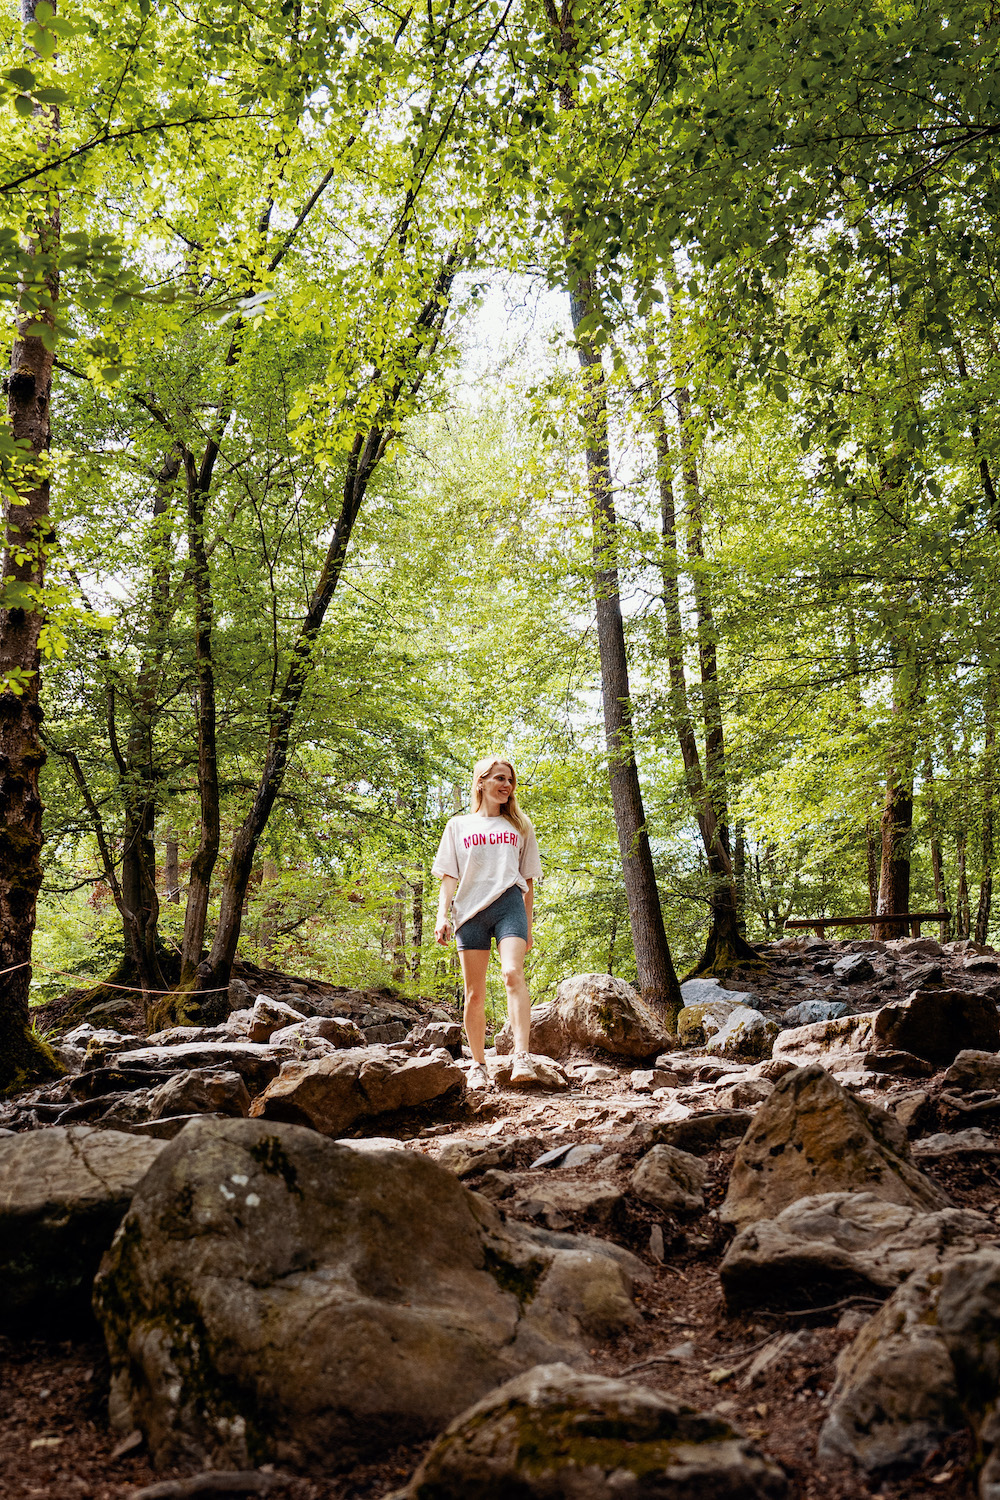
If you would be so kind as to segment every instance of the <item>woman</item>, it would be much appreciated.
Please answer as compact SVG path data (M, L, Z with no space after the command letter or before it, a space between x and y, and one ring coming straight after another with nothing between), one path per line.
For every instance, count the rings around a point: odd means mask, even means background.
M514 1039L511 1085L522 1086L535 1081L529 1055L530 999L524 975L524 955L532 947L533 882L542 875L534 827L516 803L516 774L510 762L493 756L475 763L470 814L452 817L446 826L431 872L442 880L434 938L444 946L450 939L453 921L465 988L464 1024L474 1062L466 1081L469 1090L485 1091L486 975L494 936L498 946Z

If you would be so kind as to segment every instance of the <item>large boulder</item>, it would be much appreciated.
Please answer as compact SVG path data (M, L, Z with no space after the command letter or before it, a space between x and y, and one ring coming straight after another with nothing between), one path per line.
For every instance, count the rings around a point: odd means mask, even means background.
M0 1277L3 1283L0 1322L3 1331L47 1331L89 1320L91 1287L95 1273L131 1200L135 1187L163 1148L163 1142L140 1140L129 1134L83 1126L55 1127L0 1139Z
M441 1048L424 1057L411 1057L392 1052L385 1046L374 1045L368 1048L343 1050L318 1059L285 1064L279 1076L252 1102L252 1116L308 1126L328 1136L339 1137L360 1120L418 1106L464 1090L465 1075L446 1051Z
M697 1412L674 1397L621 1380L576 1372L563 1364L540 1365L501 1386L454 1420L432 1448L407 1486L388 1500L546 1500L683 1500L696 1496L708 1500L777 1500L787 1494L786 1476L718 1415Z
M847 1458L868 1471L920 1462L947 1437L964 1426L964 1418L949 1350L936 1321L941 1272L937 1268L927 1275L917 1275L904 1282L879 1312L861 1330L851 1345L840 1355L828 1415L819 1437L819 1458Z
M911 1163L909 1142L904 1127L886 1112L849 1094L820 1066L812 1064L783 1076L760 1109L735 1154L727 1195L720 1211L723 1220L741 1229L760 1220L775 1218L790 1202L819 1193L866 1190L887 1201L931 1211L950 1206L946 1195Z
M874 1013L861 1013L807 1024L782 1032L773 1044L772 1057L786 1059L801 1067L811 1062L819 1062L826 1067L834 1070L861 1068L864 1056L874 1045Z
M239 1073L251 1093L261 1088L277 1075L283 1061L291 1055L288 1051L266 1045L234 1041L212 1041L165 1046L148 1046L128 1051L119 1066L119 1071L130 1078L146 1075L147 1079L184 1070L211 1068L220 1068ZM97 1062L93 1071L104 1073L114 1071ZM90 1071L90 1058L88 1053L87 1071Z
M554 1001L532 1008L529 1050L533 1053L559 1059L577 1050L597 1050L616 1056L641 1060L653 1057L674 1041L673 1035L626 981L605 974L582 974L560 982ZM513 1052L513 1032L508 1020L495 1039L496 1051L501 1054Z
M222 1070L191 1069L178 1074L151 1092L148 1102L148 1113L153 1120L190 1114L213 1113L236 1117L247 1117L250 1107L250 1097L243 1080L238 1073Z
M875 1041L880 1049L894 1048L912 1053L938 1066L947 1066L964 1050L997 1051L1000 1047L1000 1020L995 1002L973 992L935 988L913 991L907 999L887 1004L875 1016Z
M328 1042L335 1048L343 1049L364 1047L366 1043L364 1032L349 1018L316 1016L302 1019L272 1032L269 1039L273 1046L280 1046L303 1050L303 1045L318 1040Z
M681 1046L688 1048L701 1047L724 1026L737 1007L733 1001L716 997L684 1006L677 1015L677 1038Z
M746 1007L737 1007L715 1034L706 1042L706 1051L712 1054L734 1059L755 1060L770 1057L773 1044L779 1034L780 1029L777 1023L764 1017L759 1011Z
M910 1206L888 1202L869 1192L826 1193L797 1200L772 1220L761 1220L736 1235L718 1269L727 1306L733 1311L763 1306L783 1308L826 1304L855 1293L888 1293L917 1270L929 1270L957 1254L970 1251L996 1237L991 1220L974 1211L950 1208L929 1214Z
M630 1298L632 1276L647 1274L631 1254L595 1238L560 1235L503 1220L486 1201L465 1189L451 1172L415 1152L351 1150L312 1131L268 1121L198 1121L164 1148L136 1195L95 1282L95 1308L104 1328L111 1364L110 1416L116 1429L143 1431L154 1463L244 1468L266 1462L349 1462L384 1445L437 1432L473 1399L541 1360L585 1366L595 1339L620 1332L640 1321Z
M969 1254L957 1254L933 1269L916 1274L900 1287L839 1358L828 1418L820 1434L820 1455L846 1456L868 1471L922 1460L949 1435L971 1425L983 1463L979 1484L981 1500L995 1500L1000 1493L1000 1246L990 1245Z

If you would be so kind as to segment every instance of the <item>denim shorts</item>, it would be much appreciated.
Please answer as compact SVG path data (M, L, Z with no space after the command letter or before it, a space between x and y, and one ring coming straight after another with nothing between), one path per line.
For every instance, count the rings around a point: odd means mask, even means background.
M498 944L505 937L518 937L528 942L528 923L523 894L517 885L508 888L501 896L461 924L455 933L457 947L461 950L491 950L491 940L495 937Z

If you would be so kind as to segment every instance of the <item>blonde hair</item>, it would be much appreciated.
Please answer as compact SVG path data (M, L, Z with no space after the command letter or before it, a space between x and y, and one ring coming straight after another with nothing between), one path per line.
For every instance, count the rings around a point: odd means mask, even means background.
M514 783L507 802L500 810L500 814L506 818L520 834L525 835L531 827L531 821L519 806L516 795L517 773L511 761L505 757L494 755L477 761L473 769L471 801L471 814L479 813L483 802L482 783L496 765L501 764L509 767Z

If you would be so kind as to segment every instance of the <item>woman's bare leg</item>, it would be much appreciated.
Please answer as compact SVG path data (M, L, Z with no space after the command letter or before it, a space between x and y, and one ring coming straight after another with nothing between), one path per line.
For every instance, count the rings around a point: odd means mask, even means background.
M524 962L527 944L521 937L507 937L500 940L499 948L503 978L507 995L507 1007L513 1032L515 1052L529 1052L530 1016L531 1000L524 973Z
M458 949L465 989L464 1024L470 1049L477 1064L485 1065L485 1041L486 1025L485 1012L486 990L486 977L490 954L489 950Z

